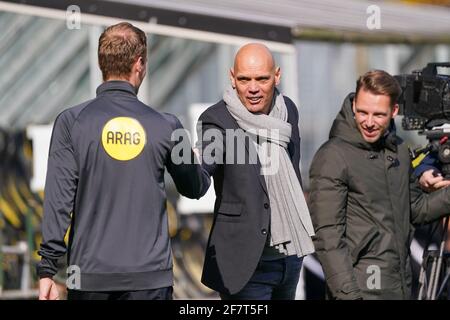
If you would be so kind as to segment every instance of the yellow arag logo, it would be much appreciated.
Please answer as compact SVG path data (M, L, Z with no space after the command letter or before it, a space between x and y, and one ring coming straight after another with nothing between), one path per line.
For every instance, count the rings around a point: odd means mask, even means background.
M117 160L125 161L130 160L138 156L142 151L146 143L146 134L141 124L135 119L127 117L117 117L108 121L105 125L102 132L102 143L103 147L108 154L108 155Z

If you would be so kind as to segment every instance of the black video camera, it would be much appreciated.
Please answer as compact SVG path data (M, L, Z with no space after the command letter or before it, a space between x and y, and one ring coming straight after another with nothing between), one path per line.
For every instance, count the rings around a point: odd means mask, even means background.
M450 63L429 63L423 70L415 71L409 75L400 75L394 76L403 90L398 102L400 107L399 114L404 116L402 122L402 126L404 130L420 130L419 135L425 135L429 142L426 147L420 147L414 150L410 150L413 159L420 159L420 155L426 155L433 152L441 165L441 171L445 177L450 179L450 76L439 74L437 68L440 67L450 68Z
M415 71L411 74L393 76L399 83L402 89L402 93L399 99L399 105L400 107L399 114L404 116L402 123L403 130L428 130L446 123L450 123L450 76L438 74L438 67L450 68L450 63L429 63L424 69Z

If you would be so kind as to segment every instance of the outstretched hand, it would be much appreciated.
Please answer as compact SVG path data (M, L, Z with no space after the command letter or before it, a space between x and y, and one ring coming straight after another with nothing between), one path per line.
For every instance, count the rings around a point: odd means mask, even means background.
M43 278L39 280L39 300L59 300L59 293L55 283L52 278Z
M446 187L450 185L450 180L445 180L441 174L439 172L436 176L433 171L435 170L431 169L426 171L420 176L419 183L422 189L428 192L432 192L441 188Z

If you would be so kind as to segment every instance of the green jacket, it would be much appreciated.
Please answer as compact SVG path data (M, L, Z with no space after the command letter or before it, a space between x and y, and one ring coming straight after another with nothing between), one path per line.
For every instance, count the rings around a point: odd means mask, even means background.
M411 299L411 278L410 253L409 249L413 234L413 225L431 222L450 212L450 188L442 189L430 194L423 193L413 176L408 148L402 140L396 136L394 122L392 121L389 133L376 144L370 144L364 141L356 126L351 106L354 94L350 94L345 100L341 110L334 122L330 132L330 138L319 150L314 157L310 171L311 186L309 199L311 215L315 230L314 244L325 275L329 297L335 299Z

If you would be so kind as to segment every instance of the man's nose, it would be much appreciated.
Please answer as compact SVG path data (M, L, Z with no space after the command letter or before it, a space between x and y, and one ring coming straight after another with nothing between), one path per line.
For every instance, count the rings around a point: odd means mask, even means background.
M251 93L257 93L259 91L259 87L256 81L251 81L249 87L250 94Z
M374 125L374 120L372 116L370 115L369 115L366 120L366 126L369 127L373 127Z

